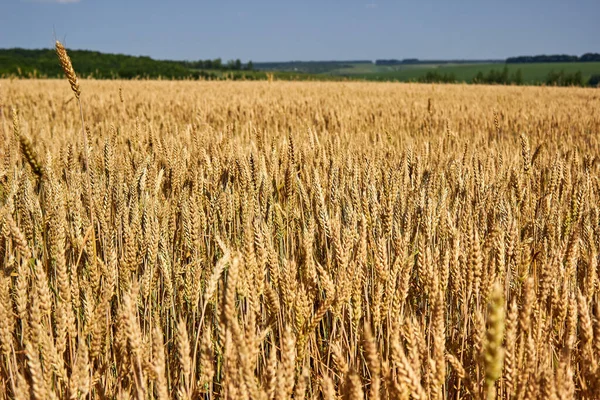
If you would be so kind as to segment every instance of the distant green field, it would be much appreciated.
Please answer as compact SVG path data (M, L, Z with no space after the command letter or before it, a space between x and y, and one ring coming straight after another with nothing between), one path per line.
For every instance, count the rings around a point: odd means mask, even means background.
M471 82L478 72L487 73L492 69L501 70L506 66L511 74L520 69L524 83L534 84L544 82L550 71L558 72L562 70L566 73L574 73L580 71L585 82L594 74L600 74L600 62L573 62L571 63L541 63L521 64L465 64L461 65L453 64L434 65L430 64L421 64L393 66L379 66L372 64L357 64L349 68L338 69L330 72L331 75L346 76L350 78L370 80L389 80L408 81L417 80L429 71L436 71L442 74L454 74L459 81Z

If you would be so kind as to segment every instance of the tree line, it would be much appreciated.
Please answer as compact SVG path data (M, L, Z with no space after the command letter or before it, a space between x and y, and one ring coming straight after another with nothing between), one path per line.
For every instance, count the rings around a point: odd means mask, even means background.
M600 62L600 53L586 53L580 56L570 55L546 55L524 56L510 57L504 60L497 59L483 60L420 60L416 58L406 58L401 60L397 59L377 59L375 62L376 65L387 66L425 64L467 64L490 63L505 63L509 64L522 63L541 63L564 62Z
M504 63L505 60L496 59L478 60L466 60L462 59L450 60L421 60L417 58L407 58L402 60L394 59L379 59L375 60L375 65L382 66L412 65L430 65L453 64L489 64Z
M138 77L145 78L158 78L179 79L217 76L230 71L253 71L253 65L251 61L245 64L238 59L229 61L224 64L220 58L212 60L184 61L155 60L146 56L132 56L120 54L111 54L85 50L70 50L69 53L81 76L103 79L110 79L117 78L130 79ZM14 48L12 49L0 49L0 76L45 77L54 77L61 76L62 70L57 62L54 50L46 49L34 50ZM221 73L215 75L215 71Z
M527 83L523 79L521 68L511 73L506 65L502 70L491 69L486 73L480 71L471 79L470 83L478 84L522 85ZM547 74L546 78L542 83L548 86L576 86L585 87L583 86L598 87L600 84L600 74L591 76L586 82L580 71L569 73L563 70L557 71L552 70ZM457 83L460 81L453 72L447 73L437 71L430 71L416 80L422 83Z
M209 59L205 60L191 61L179 61L180 64L190 69L196 69L219 70L227 70L240 71L244 70L249 71L254 70L254 66L252 61L250 61L246 64L243 64L240 59L233 60L229 60L226 64L223 63L221 58L211 60Z
M256 70L281 71L290 71L306 73L312 73L317 74L330 72L334 70L345 68L351 68L356 64L372 64L372 61L368 60L348 60L344 61L297 61L275 62L262 62L253 64Z
M506 59L506 63L510 64L519 63L542 63L565 62L600 62L600 53L586 53L581 56L567 55L547 55L525 56L511 57Z

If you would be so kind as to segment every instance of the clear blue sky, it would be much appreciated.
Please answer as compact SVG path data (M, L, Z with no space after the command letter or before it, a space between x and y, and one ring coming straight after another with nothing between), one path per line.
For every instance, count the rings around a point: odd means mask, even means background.
M580 55L585 52L600 52L600 0L495 0L443 0L405 1L363 0L331 1L323 0L287 1L197 0L0 0L0 48L14 47L35 48L53 47L53 33L70 48L151 56L158 59L203 59L220 57L224 60L240 58L244 61L325 60L396 58L447 59L504 58L509 56L560 53Z

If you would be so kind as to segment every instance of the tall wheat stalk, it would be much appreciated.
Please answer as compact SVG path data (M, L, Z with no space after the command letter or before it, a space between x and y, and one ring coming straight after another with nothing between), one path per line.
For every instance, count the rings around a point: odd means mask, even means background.
M87 174L88 196L90 208L89 216L92 229L92 239L91 237L93 253L91 259L94 269L96 262L96 242L94 216L94 207L91 180L91 174L88 153L88 140L86 131L82 104L81 99L81 91L78 78L74 69L70 58L65 48L61 42L57 40L55 44L55 47L57 55L64 73L77 100L80 112L81 123L81 127L83 146L84 162Z

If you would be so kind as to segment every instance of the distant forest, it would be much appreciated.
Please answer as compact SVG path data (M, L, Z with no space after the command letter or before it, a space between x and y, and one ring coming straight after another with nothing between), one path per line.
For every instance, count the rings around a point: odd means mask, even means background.
M503 63L506 61L503 59L473 60L463 60L465 59L457 60L422 60L415 58L409 58L400 60L396 59L377 59L375 62L376 65L386 66L403 65L427 65L460 64L484 64Z
M244 64L239 60L231 60L225 63L221 59L190 61L179 61L155 60L146 56L132 56L120 54L112 54L83 50L69 50L69 54L72 59L78 74L82 76L102 79L121 78L125 79L140 78L157 78L161 77L172 79L197 78L211 78L211 71L218 71L222 72L231 71L253 71L252 61ZM11 49L0 49L0 76L45 77L53 77L62 76L62 71L54 50L47 49L33 50L15 48Z
M415 58L409 58L400 60L396 59L377 59L375 62L376 65L388 66L401 65L414 65L419 64L423 65L432 64L440 65L447 64L480 64L503 63L511 64L520 63L537 63L570 62L600 62L600 53L586 53L581 56L567 55L546 55L526 56L510 57L505 60L496 59L480 60L422 60Z
M564 62L600 62L600 53L586 53L581 56L563 55L548 55L526 56L511 57L506 59L506 63L510 64L519 63L541 63Z

